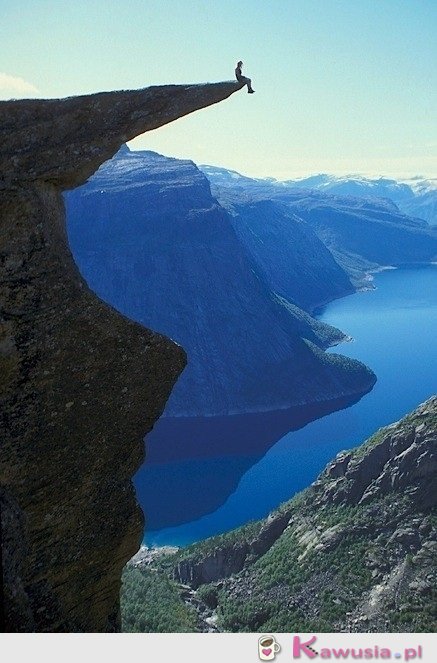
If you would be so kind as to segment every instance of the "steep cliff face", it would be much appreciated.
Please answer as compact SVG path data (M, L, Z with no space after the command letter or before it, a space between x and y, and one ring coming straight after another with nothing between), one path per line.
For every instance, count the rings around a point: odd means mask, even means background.
M273 292L265 275L240 242L228 213L212 196L207 179L192 162L168 158L152 152L131 152L125 150L103 166L87 184L66 196L71 244L79 266L89 285L104 299L129 316L170 336L184 347L189 357L188 366L172 393L165 414L170 417L211 416L284 409L297 405L331 401L346 396L361 395L373 386L375 377L359 362L322 352L319 348L342 338L341 332L317 322ZM331 254L310 230L321 251L334 264ZM273 249L269 255L271 263L275 261ZM287 272L286 259L280 265ZM306 267L295 268L302 275ZM299 244L308 248L309 240Z
M338 264L351 278L354 285L360 287L367 284L366 273L370 270L389 265L397 266L409 263L432 262L437 254L437 233L435 228L429 226L421 219L411 217L401 212L391 200L369 196L335 195L324 187L318 190L318 177L305 180L305 188L299 188L296 182L281 182L246 177L225 169L203 165L203 170L213 185L213 192L224 205L239 205L241 216L247 215L249 228L255 223L251 218L251 209L256 201L268 200L285 205L291 214L297 215L311 228L330 251Z
M434 628L437 536L435 525L435 511L437 504L437 469L436 446L437 397L433 397L401 421L382 429L357 449L339 455L308 490L282 508L283 515L288 514L288 525L265 554L254 563L248 560L245 575L231 577L222 587L219 601L222 627L233 630L246 630L254 627L269 631L294 628L304 631L426 631Z
M143 438L162 411L172 387L185 364L185 352L173 342L125 318L90 292L74 264L66 237L62 190L81 184L128 139L230 96L242 86L231 83L156 87L138 91L111 92L61 100L29 100L0 102L0 205L1 217L0 258L2 264L0 358L2 424L1 469L2 543L6 630L33 630L110 631L119 628L119 589L122 566L139 547L144 522L132 490L131 478L143 460Z
M435 590L437 578L437 541L436 518L437 496L437 397L433 396L405 418L379 431L361 446L337 456L310 487L274 512L268 519L155 559L143 551L134 563L146 578L153 571L153 577L172 578L197 590L190 600L201 617L198 628L206 631L211 623L224 631L305 632L421 632L435 630ZM195 604L193 597L210 606L209 621L205 619L205 605ZM125 614L129 618L129 592L125 591ZM185 587L180 593L179 608L186 600Z
M303 309L310 312L332 300L353 293L355 289L346 273L334 259L331 253L308 224L287 209L287 205L273 200L245 201L233 200L228 203L234 229L240 240L254 260L262 269L272 289L279 295L287 299Z

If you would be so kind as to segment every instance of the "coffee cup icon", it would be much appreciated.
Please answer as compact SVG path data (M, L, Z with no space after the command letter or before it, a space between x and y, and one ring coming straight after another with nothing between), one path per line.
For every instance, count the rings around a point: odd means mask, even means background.
M263 661L271 661L275 659L276 655L281 649L280 645L278 643L272 635L264 635L259 638L258 643L259 659Z

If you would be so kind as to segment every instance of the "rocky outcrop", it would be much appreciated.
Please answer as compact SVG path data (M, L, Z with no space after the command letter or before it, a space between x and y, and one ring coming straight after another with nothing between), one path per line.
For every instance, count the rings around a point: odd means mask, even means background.
M309 488L284 505L266 520L197 544L168 558L166 564L155 567L154 572L167 573L196 589L201 599L209 596L216 628L227 631L378 632L423 632L435 630L435 588L437 580L437 534L435 523L437 500L437 399L435 395L402 420L381 430L360 447L338 456Z
M225 542L214 547L205 554L198 555L194 545L194 556L188 554L185 559L178 562L174 569L173 576L178 582L197 588L203 584L214 582L227 578L243 569L248 562L252 563L267 552L284 531L290 520L290 513L286 511L270 515L262 524L256 534L246 540Z
M220 596L228 601L221 627L229 628L238 605L251 600L253 606L234 626L235 630L264 626L257 622L261 613L272 630L298 624L298 631L405 631L432 630L435 626L433 613L435 583L437 578L435 512L437 501L437 397L433 397L404 419L382 430L356 450L338 457L308 490L288 505L289 524L266 554L239 574L225 582ZM275 610L278 599L283 607Z
M242 86L230 83L152 87L144 90L111 92L59 100L28 100L0 102L0 201L1 219L0 258L2 265L0 358L2 426L1 463L2 544L6 631L111 631L119 628L119 592L122 567L140 545L144 520L134 497L131 478L143 460L143 438L161 413L175 381L185 365L184 351L170 340L129 320L96 298L81 277L72 258L66 238L62 190L80 185L128 139L228 97Z
M85 182L103 162L111 158L123 144L140 134L160 127L190 113L224 100L243 86L237 82L224 82L211 84L154 86L140 90L106 92L63 99L35 100L19 100L0 102L1 138L0 170L2 182L20 184L33 183L37 180L51 183L63 190L73 188Z
M200 585L216 581L228 577L242 569L249 553L249 545L245 542L228 546L220 546L215 549L209 554L194 562L190 559L183 560L178 563L174 571L174 578L179 582L197 589Z
M435 506L437 493L437 467L436 432L435 427L427 426L426 417L434 414L437 407L437 399L433 398L416 411L414 416L419 420L418 424L407 428L406 422L401 426L394 424L384 429L368 442L358 454L342 454L332 462L314 485L315 492L320 491L320 495L316 500L318 504L331 504L362 505L392 493L408 491L418 508L428 509ZM419 421L422 416L425 421ZM325 483L328 476L329 482Z

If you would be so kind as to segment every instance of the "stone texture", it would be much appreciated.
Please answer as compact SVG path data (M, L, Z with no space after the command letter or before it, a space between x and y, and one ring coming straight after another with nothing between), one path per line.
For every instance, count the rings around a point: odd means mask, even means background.
M174 579L182 584L197 588L203 584L213 582L219 579L226 578L240 571L243 567L250 550L248 543L244 542L243 543L226 547L219 547L195 563L190 559L180 561L174 569Z
M435 629L435 590L437 579L437 531L435 525L437 498L436 482L437 396L433 396L402 420L382 429L360 447L337 456L313 484L263 521L191 546L187 551L175 552L164 567L154 563L142 572L152 574L169 568L175 579L197 589L201 583L215 583L208 591L215 599L213 609L217 607L215 629L228 631L287 632L299 627L302 632L425 632Z
M267 552L285 530L290 520L290 515L287 511L270 515L262 524L259 530L251 540L245 540L218 545L209 552L198 557L188 557L178 562L174 569L173 574L174 579L182 584L197 588L203 584L217 581L228 577L242 570L248 561L252 563ZM142 567L147 566L147 563L140 563Z
M140 90L109 92L62 99L38 100L23 100L0 102L0 142L2 146L0 157L0 176L7 182L26 182L41 180L55 184L63 189L73 188L85 182L103 162L112 157L123 144L141 133L155 129L190 113L224 100L243 86L235 81L211 84L154 86Z
M436 430L435 425L429 425L430 414L434 417L437 406L437 397L433 397L415 410L411 425L408 419L392 425L384 429L363 447L363 452L352 457L351 454L341 455L328 466L318 483L318 487L323 489L318 500L319 504L326 503L356 505L369 503L387 494L406 491L413 497L418 508L427 509L437 506L437 475Z
M1 265L0 391L2 419L1 471L2 538L6 631L111 631L119 629L119 591L122 566L139 548L144 520L134 497L131 478L143 460L143 439L161 413L175 381L185 366L185 352L173 342L123 317L88 290L73 261L66 238L61 190L80 185L128 139L228 97L242 86L230 83L157 87L136 91L109 92L61 100L27 100L0 102L0 214L1 222L0 253Z

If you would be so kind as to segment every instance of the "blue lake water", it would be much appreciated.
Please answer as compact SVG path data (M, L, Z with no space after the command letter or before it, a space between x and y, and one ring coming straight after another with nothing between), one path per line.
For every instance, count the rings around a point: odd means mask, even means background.
M372 391L355 404L318 419L297 430L312 414L302 413L301 420L295 413L288 420L285 412L216 419L183 421L161 419L147 439L147 461L135 478L137 493L146 515L146 545L184 545L229 530L254 519L259 519L313 481L329 460L341 450L356 446L380 427L399 419L437 391L437 265L429 265L379 272L374 279L375 290L361 292L331 303L319 313L318 318L339 328L355 339L332 350L363 361L376 373L378 380Z

